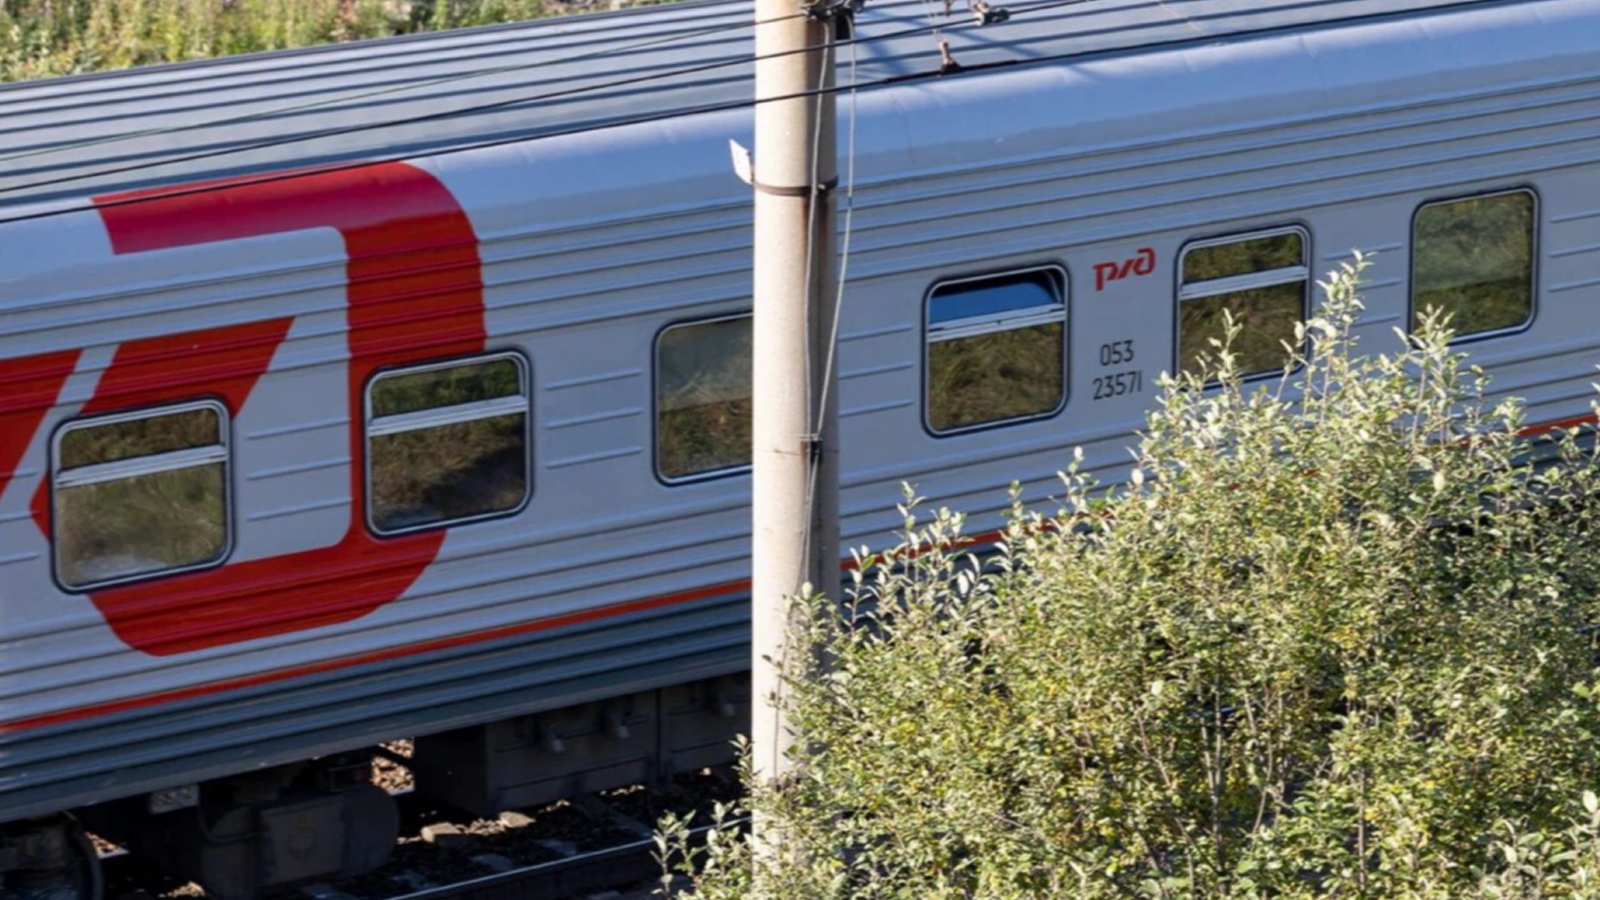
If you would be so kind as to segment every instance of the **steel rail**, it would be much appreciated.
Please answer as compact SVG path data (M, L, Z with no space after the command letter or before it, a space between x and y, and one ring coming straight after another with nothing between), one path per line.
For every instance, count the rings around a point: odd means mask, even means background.
M631 842L494 874L387 898L391 900L559 900L648 880L659 876L661 870L656 855L657 845L654 837ZM748 826L749 817L741 817L716 825L705 825L687 831L690 842L701 842L714 829Z

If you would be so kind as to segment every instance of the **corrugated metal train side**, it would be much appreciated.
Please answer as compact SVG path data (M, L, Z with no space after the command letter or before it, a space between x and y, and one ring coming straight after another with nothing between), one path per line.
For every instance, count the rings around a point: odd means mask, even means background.
M631 697L626 717L719 706L748 664L748 475L736 465L681 479L662 472L659 353L667 329L748 312L749 192L729 171L727 139L750 143L748 111L731 109L427 156L423 138L400 143L411 159L268 181L258 173L335 159L282 146L253 159L112 176L94 197L55 187L17 191L39 204L0 207L0 445L0 824L385 742L518 720L537 733L541 714ZM976 531L998 526L1012 479L1043 505L1074 445L1100 477L1115 482L1160 372L1177 366L1181 259L1208 241L1297 234L1302 268L1320 273L1357 247L1374 254L1362 338L1380 349L1411 316L1416 215L1432 203L1514 195L1533 212L1531 304L1526 321L1485 331L1462 345L1495 376L1495 392L1526 398L1534 423L1586 416L1600 337L1589 308L1600 285L1600 12L1581 0L1378 7L1353 1L1311 23L1299 7L1196 0L1179 20L1146 3L1104 4L1094 18L1111 32L1119 17L1162 37L1151 47L1123 36L1082 56L881 86L841 99L843 117L857 110L855 205L840 349L844 537L848 545L886 543L905 481L937 503L971 511ZM63 434L94 417L198 402L224 420L228 537L220 558L158 579L65 575L52 535L61 512ZM372 513L374 386L415 366L513 359L525 418L526 485L520 503L450 527L384 526ZM929 302L945 284L1045 270L1059 273L1065 350L1059 405L1013 421L942 430L928 418ZM173 69L169 80L317 76L323 62L397 70L423 41ZM48 86L29 101L77 109L108 92L151 97L164 81L141 74ZM193 195L128 194L202 176L240 179ZM445 40L463 59L522 31L493 30ZM498 118L450 131L458 145L518 131ZM729 7L716 3L652 22L727 21ZM1085 40L1082 17L1057 19L1063 48ZM109 150L63 167L74 177L106 168ZM183 155L181 134L129 154ZM568 124L618 115L618 107L573 108ZM606 763L624 766L661 748L630 745ZM901 67L914 51L904 44L873 64ZM620 42L627 16L590 25ZM1142 388L1116 391L1106 379L1133 371ZM349 143L336 153L370 157L382 144ZM1136 361L1108 362L1105 348L1127 346ZM705 748L684 736L683 760Z

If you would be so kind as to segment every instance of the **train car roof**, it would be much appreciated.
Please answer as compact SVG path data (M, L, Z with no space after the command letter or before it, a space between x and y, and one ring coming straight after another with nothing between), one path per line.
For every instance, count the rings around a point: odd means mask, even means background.
M0 85L0 208L160 185L357 160L407 158L743 104L752 99L752 4L746 0L707 0L606 13ZM1503 0L993 0L1011 12L1010 21L979 26L960 0L948 16L936 0L869 0L857 21L858 44L839 48L839 82L878 86L917 78L962 77L985 69L1206 44L1470 6L1515 5ZM938 40L945 39L961 72L942 76Z

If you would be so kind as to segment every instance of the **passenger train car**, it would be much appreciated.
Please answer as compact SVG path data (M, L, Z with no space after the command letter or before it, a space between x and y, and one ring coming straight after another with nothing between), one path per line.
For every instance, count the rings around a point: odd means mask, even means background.
M750 190L732 171L727 141L751 144L750 7L719 1L0 87L0 893L52 881L95 893L70 812L228 898L368 867L384 856L393 803L362 778L376 744L414 736L418 790L484 813L720 761L748 714ZM1188 367L1228 309L1240 318L1246 368L1270 374L1279 344L1314 303L1314 279L1356 248L1374 255L1362 328L1376 349L1430 304L1455 312L1462 346L1543 424L1586 416L1600 341L1600 8L1588 0L1016 0L1008 22L983 25L919 2L873 0L836 52L854 205L839 346L845 543L886 544L904 483L995 528L1012 479L1042 503L1074 446L1104 479L1117 479L1160 373Z

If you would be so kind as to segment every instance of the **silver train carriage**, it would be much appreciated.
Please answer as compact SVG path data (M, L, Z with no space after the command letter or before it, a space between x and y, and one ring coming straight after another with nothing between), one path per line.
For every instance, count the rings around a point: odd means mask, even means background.
M377 743L414 736L418 789L483 814L722 761L747 718L751 190L733 174L727 141L751 144L749 5L711 2L0 87L0 885L47 873L93 893L67 810L153 851L221 897L368 867L383 856L393 806L361 776ZM1117 479L1159 373L1188 366L1229 309L1245 322L1246 366L1270 371L1275 348L1314 302L1314 279L1357 247L1374 255L1362 328L1379 348L1427 302L1455 310L1464 347L1542 424L1586 416L1600 331L1600 8L1588 0L1092 0L1076 4L1016 0L1009 22L981 26L919 2L871 2L836 55L855 206L840 346L843 535L848 545L887 543L903 481L995 528L1013 478L1042 503L1073 446L1103 478ZM958 67L941 67L936 37L946 38Z

